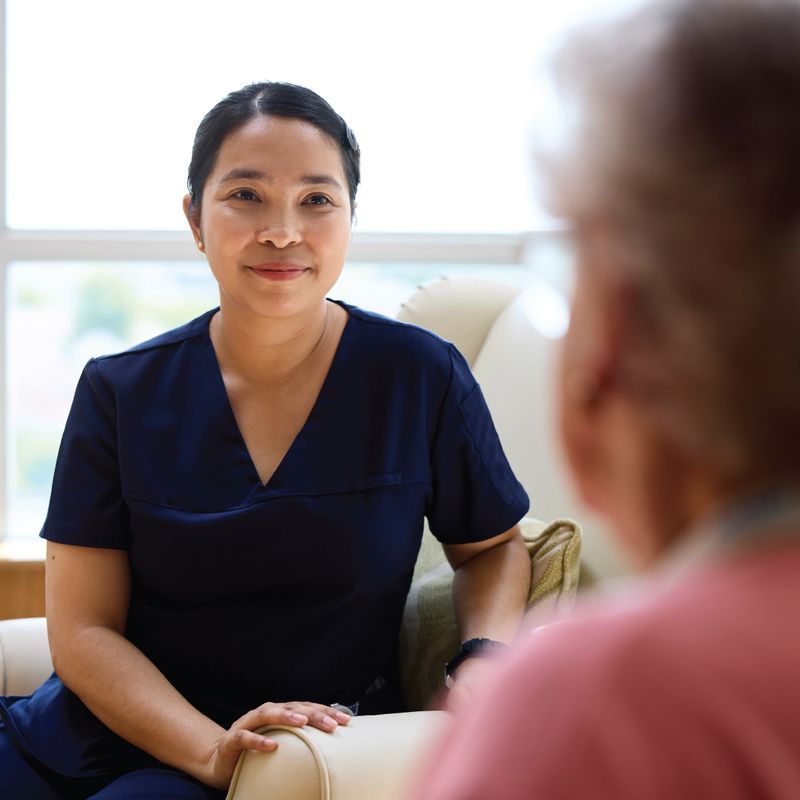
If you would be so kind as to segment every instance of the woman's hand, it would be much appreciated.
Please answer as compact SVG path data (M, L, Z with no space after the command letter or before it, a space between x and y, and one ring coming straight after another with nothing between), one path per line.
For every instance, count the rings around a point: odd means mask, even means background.
M249 750L272 752L279 746L275 740L254 731L268 725L279 725L299 727L309 725L325 732L332 732L340 725L346 725L352 717L347 713L321 704L306 702L295 702L277 703L267 702L241 717L218 739L208 759L206 783L214 788L228 789L236 763L242 751Z

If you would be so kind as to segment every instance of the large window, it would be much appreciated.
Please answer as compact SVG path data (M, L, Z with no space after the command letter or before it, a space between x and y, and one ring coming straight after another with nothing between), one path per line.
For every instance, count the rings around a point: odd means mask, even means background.
M0 301L5 310L0 345L0 436L0 536L34 536L43 519L57 445L79 371L89 356L117 350L181 322L215 303L215 286L193 248L180 209L193 131L205 111L227 92L257 79L287 80L308 85L330 100L355 129L363 150L363 177L350 262L334 295L391 314L418 283L445 274L484 274L525 285L531 272L560 284L568 258L551 223L537 206L529 175L531 131L547 136L558 116L541 79L544 58L561 30L579 16L621 6L620 0L563 0L553 9L539 3L408 0L392 5L362 1L274 3L255 0L140 0L136 3L101 0L0 0L3 46L0 137Z

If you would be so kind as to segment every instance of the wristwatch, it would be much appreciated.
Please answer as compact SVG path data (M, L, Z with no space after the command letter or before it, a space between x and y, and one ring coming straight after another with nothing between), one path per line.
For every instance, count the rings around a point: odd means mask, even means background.
M464 661L470 658L495 654L499 651L508 649L508 645L488 638L474 638L464 642L455 656L445 664L445 686L449 689L454 686L454 681L453 674L460 664Z

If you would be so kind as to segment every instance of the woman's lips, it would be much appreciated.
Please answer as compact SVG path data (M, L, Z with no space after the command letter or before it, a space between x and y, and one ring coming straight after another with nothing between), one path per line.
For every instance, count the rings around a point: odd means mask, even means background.
M263 278L270 280L282 281L295 279L303 275L309 269L301 265L293 264L269 263L251 266L250 268L254 273Z

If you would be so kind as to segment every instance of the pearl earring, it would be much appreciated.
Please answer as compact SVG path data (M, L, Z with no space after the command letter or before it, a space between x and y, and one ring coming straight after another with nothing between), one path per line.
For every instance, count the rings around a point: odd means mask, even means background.
M202 241L198 241L197 243L197 247L199 251L204 252L204 244Z

